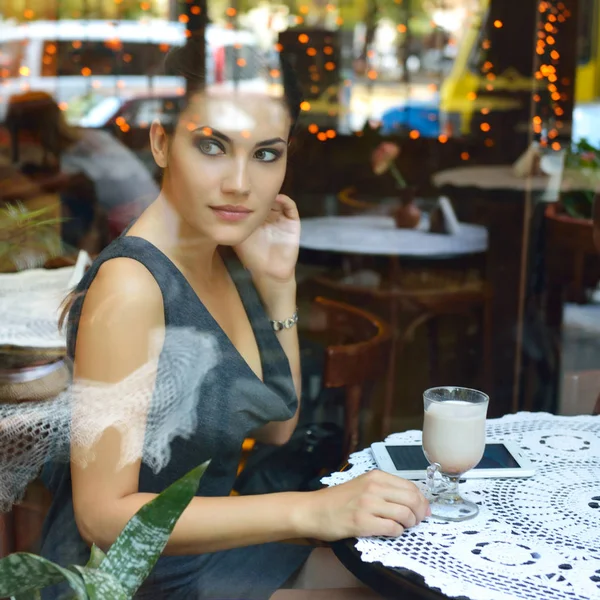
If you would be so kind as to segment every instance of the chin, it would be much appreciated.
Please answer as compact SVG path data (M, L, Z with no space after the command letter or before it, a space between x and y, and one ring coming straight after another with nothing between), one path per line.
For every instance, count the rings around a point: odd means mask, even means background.
M252 234L255 228L241 225L234 226L222 226L216 227L210 232L210 236L219 246L235 246L242 243L244 241Z

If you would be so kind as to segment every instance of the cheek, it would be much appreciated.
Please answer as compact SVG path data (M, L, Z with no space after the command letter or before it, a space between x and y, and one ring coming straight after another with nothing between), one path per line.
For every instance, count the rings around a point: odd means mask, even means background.
M269 197L272 201L280 190L284 180L286 172L286 164L284 159L281 159L275 163L267 165L257 165L252 183L252 188L256 195L261 197Z
M171 184L174 189L178 189L185 193L187 197L192 196L204 195L206 190L214 189L217 184L219 176L217 166L204 159L195 148L181 144L173 146L169 160L169 168Z

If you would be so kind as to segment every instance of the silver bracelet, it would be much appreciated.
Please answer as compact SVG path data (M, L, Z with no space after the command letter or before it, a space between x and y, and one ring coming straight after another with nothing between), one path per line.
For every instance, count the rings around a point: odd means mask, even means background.
M290 329L296 325L298 321L298 311L297 308L293 315L289 318L281 321L279 320L270 320L271 325L274 331L276 332L280 331L284 329Z

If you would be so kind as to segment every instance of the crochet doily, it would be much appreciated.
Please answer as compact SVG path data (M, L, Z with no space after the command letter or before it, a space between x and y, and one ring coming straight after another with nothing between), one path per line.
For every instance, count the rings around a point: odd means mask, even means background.
M0 274L0 345L42 348L62 348L66 346L65 334L59 330L58 323L61 306L67 295L81 279L89 262L89 256L84 252L80 252L75 266L55 269L31 269L15 273Z
M12 504L21 499L29 482L36 477L46 461L69 461L71 442L90 449L108 428L116 428L121 434L120 468L141 458L156 473L168 463L171 456L171 443L177 437L188 438L195 433L197 425L197 407L202 385L208 373L221 359L217 341L214 335L189 328L173 328L167 330L162 347L157 340L150 360L123 380L112 384L81 380L77 380L65 391L52 399L36 402L0 404L0 512L8 510ZM160 367L157 355L160 348ZM162 370L157 377L157 367Z
M579 600L600 598L600 416L559 417L544 413L518 413L487 422L487 441L510 441L517 444L536 467L536 476L524 479L470 479L460 483L461 495L479 505L480 513L474 519L456 523L449 523L429 518L397 538L375 537L358 539L356 545L363 561L408 569L422 576L428 586L438 589L448 596L465 596L475 600L505 600L519 598L531 600ZM352 455L349 460L352 468L321 480L326 485L339 485L377 467L368 448ZM421 442L420 430L390 435L386 441L401 442Z

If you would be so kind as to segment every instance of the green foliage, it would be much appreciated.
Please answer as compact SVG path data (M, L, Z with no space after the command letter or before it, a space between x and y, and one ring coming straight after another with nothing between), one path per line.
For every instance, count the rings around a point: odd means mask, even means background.
M11 262L19 267L24 257L26 262L33 260L42 263L49 258L59 255L62 250L61 238L56 226L64 220L60 217L49 216L55 212L55 207L51 206L29 211L22 202L18 201L13 204L8 203L5 208L0 209L0 263ZM30 249L29 253L24 251L24 248ZM40 266L28 264L24 266Z
M586 140L582 139L567 150L564 166L565 170L565 177L572 181L572 186L578 189L562 194L561 201L565 211L570 216L576 218L590 219L592 215L593 200L597 190L600 190L600 149L593 146Z
M39 556L27 553L14 553L0 561L0 597L10 597L16 600L32 600L40 597L39 590L47 586L66 581L70 586L77 600L127 600L132 598L151 570L162 552L177 521L196 493L200 480L209 464L208 461L189 472L144 506L134 515L106 554L94 544L87 565L63 568Z

